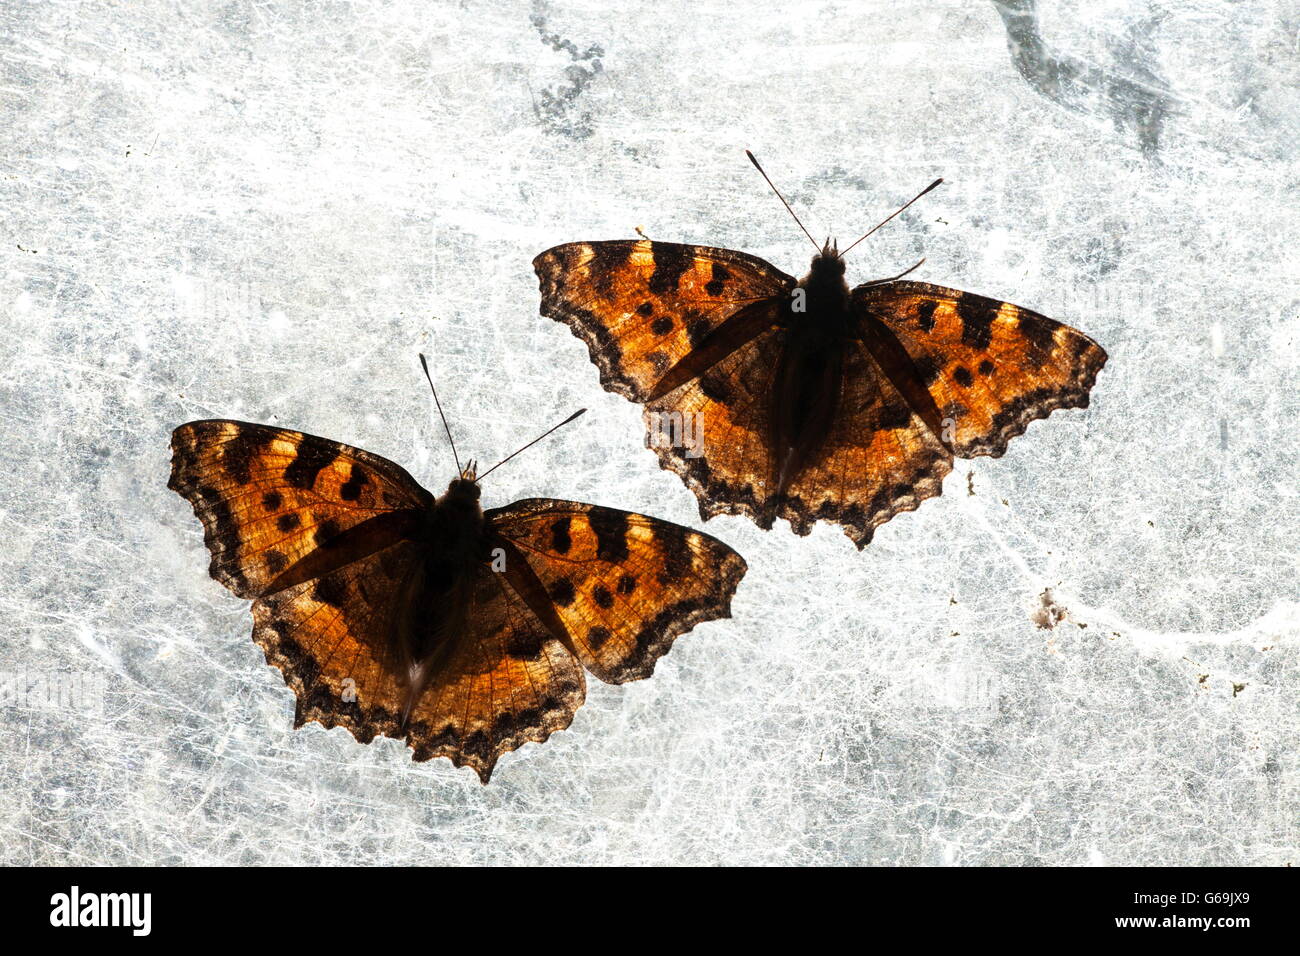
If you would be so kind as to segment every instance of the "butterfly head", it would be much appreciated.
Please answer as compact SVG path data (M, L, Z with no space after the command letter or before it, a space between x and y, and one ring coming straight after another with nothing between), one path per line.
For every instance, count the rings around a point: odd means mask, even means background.
M465 498L476 502L482 493L477 480L477 461L471 459L461 471L459 477L453 480L448 487L447 494L454 497Z
M844 277L845 273L845 264L834 241L828 239L820 251L812 258L810 272L801 284L810 290L810 294L822 294L828 296L836 296L847 293Z
M843 276L845 272L845 265L838 249L838 241L828 237L820 251L813 257L811 267L813 273L833 277Z

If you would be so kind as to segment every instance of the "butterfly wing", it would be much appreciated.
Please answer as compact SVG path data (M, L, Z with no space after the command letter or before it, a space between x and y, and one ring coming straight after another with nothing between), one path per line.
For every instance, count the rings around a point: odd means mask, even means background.
M747 514L768 528L773 494L774 454L769 437L773 380L788 332L773 326L721 360L708 371L646 405L644 415L648 439L663 468L676 472L697 496L701 517L706 520L718 514Z
M863 346L853 341L845 346L844 369L836 415L819 450L774 503L776 515L787 519L797 534L808 534L819 519L839 525L861 550L871 541L875 529L899 513L914 510L926 499L941 494L943 479L952 469L951 454Z
M404 692L393 637L413 609L413 595L428 546L411 540L410 534L433 499L400 465L359 449L300 432L237 421L209 420L186 423L173 431L170 487L188 500L204 526L211 576L241 597L253 598L254 639L297 696L297 726L308 720L347 728L364 743L378 734L397 736Z
M395 541L401 534L382 535L385 525L398 530L405 518L432 505L432 497L401 467L379 456L326 439L294 431L238 421L208 420L186 423L173 431L170 487L187 499L204 526L206 543L211 555L210 575L242 598L257 598L284 574L322 547L339 544L340 536L374 519L381 519L369 545ZM359 556L356 532L341 541L350 556Z
M418 760L440 755L475 768L486 782L499 755L567 727L585 698L584 666L604 682L619 683L647 677L676 638L703 621L729 616L731 598L745 570L743 558L717 540L668 522L593 505L548 499L528 499L484 513L495 545L502 547L506 565L499 571L480 568L463 636L457 640L413 714L410 735Z
M651 435L663 429L656 416L704 423L698 446L676 441L654 447L663 467L677 472L697 496L702 518L720 514L745 514L767 529L779 518L788 519L794 532L805 536L819 519L839 524L860 549L870 541L875 528L902 511L913 510L925 499L939 494L943 477L951 470L951 454L901 395L862 345L847 341L836 414L826 438L783 493L776 486L770 423L773 381L788 332L776 327L752 341L699 378L646 407L646 421Z
M860 286L852 291L853 302L860 311L866 342L894 339L906 351L912 375L933 399L953 450L959 457L1002 456L1010 439L1023 433L1031 422L1061 408L1088 407L1090 390L1107 357L1103 348L1083 333L1032 311L999 300L919 282L899 281Z
M642 240L571 243L554 247L537 256L533 264L540 281L542 314L564 322L586 343L605 387L637 402L648 401L665 375L727 323L755 304L785 296L795 285L795 280L759 258L726 249ZM739 334L723 336L734 346L742 345L748 332L732 329Z
M730 601L747 567L739 554L712 537L662 520L593 505L547 499L526 499L485 514L506 551L507 577L549 627L550 632L561 637L586 668L606 683L621 683L648 677L676 638L701 622L730 616Z
M772 327L692 381L646 406L647 434L663 433L665 420L673 424L696 423L698 445L677 441L654 447L663 466L677 472L698 497L703 518L722 513L745 513L767 528L778 517L787 519L796 533L807 534L818 519L838 524L861 549L881 524L939 494L953 456L1002 455L1009 440L1058 407L1087 407L1090 389L1107 356L1097 344L1078 331L1015 305L921 283L895 282L858 287L852 294L861 321L860 338L845 341L840 391L830 432L784 492L777 494L769 436L773 380L788 332Z
M278 668L297 698L295 728L313 720L328 728L343 726L364 744L378 735L400 738L407 736L402 723L407 697L407 685L394 635L410 624L425 555L420 546L410 542L399 543L333 570L321 576L260 597L253 603L254 641L263 650L268 663Z
M409 736L418 761L446 755L457 766L472 766L486 785L499 756L528 742L545 742L553 732L567 728L585 699L586 687L582 667L567 647L549 631L506 576L482 566L475 575L466 626L450 648L444 664L412 714Z
M322 577L259 599L253 606L255 639L298 696L295 727L313 720L328 728L342 725L364 744L379 735L407 740L417 761L446 756L457 766L471 766L486 784L499 757L529 741L541 742L568 725L586 696L581 666L563 644L553 637L502 576L480 566L466 584L466 594L449 597L464 602L463 625L437 659L408 713L408 678L385 643L374 639L402 625L398 619L420 603L411 590L419 579L420 555L406 552L414 546L399 545Z

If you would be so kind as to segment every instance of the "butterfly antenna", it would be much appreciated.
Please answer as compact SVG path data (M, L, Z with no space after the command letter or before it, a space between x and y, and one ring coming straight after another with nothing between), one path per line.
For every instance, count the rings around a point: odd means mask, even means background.
M841 259L854 247L929 192L944 182L943 178L938 178L910 200L871 229L848 247L838 254Z
M816 249L820 250L815 240L802 223L789 204L767 175L752 152L746 149L746 155L767 182L769 186L778 197L792 217Z
M449 426L440 404L429 370L426 357L420 352L419 357L425 375L429 382L437 408L452 449L458 476L463 474Z
M582 408L563 421L520 448L477 477L480 482L486 476L525 450L541 441L557 430L573 421L585 413L586 409Z
M894 282L917 270L922 265L925 263L926 259L922 257L916 264L894 276L882 279L872 280L862 284L865 286L872 286Z

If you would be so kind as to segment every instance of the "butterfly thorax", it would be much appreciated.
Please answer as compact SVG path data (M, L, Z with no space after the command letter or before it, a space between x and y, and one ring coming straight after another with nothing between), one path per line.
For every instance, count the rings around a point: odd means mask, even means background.
M486 543L484 515L480 504L480 488L475 481L458 478L450 483L446 492L435 501L431 518L432 536L437 551L451 563L469 566L482 560Z
M772 481L778 494L783 494L829 433L837 409L843 370L843 350L851 319L849 289L844 278L844 263L828 248L813 258L809 273L796 286L803 291L801 314L798 307L799 298L792 297L791 311L771 396L770 435L774 455Z

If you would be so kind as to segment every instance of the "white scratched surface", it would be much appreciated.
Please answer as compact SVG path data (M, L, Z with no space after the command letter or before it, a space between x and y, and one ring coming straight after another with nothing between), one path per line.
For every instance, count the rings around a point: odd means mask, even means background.
M9 697L0 708L0 861L11 864L504 863L1281 864L1299 862L1300 614L1296 425L1300 412L1300 229L1297 225L1300 6L1293 0L912 2L435 2L32 3L0 2L0 419L0 672L31 675L94 674L103 690L90 708ZM199 523L167 485L170 429L191 418L233 417L298 427L387 455L439 493L453 470L415 355L428 351L463 453L492 462L582 405L589 415L487 479L486 506L537 494L591 501L700 525L692 495L643 448L639 409L601 389L581 343L538 312L531 257L557 242L635 236L741 248L801 275L811 250L742 154L752 148L816 234L851 239L939 174L948 182L852 253L850 281L889 275L926 256L917 278L1005 298L1083 328L1111 353L1088 410L1059 412L1014 441L1004 459L960 462L940 497L887 524L863 553L824 525L808 539L723 517L705 525L749 560L731 620L703 625L680 641L648 682L591 689L570 730L502 758L490 787L444 761L415 765L401 742L360 745L343 730L291 729L292 694L251 641L248 607L209 579ZM1059 624L1037 627L1048 587Z

